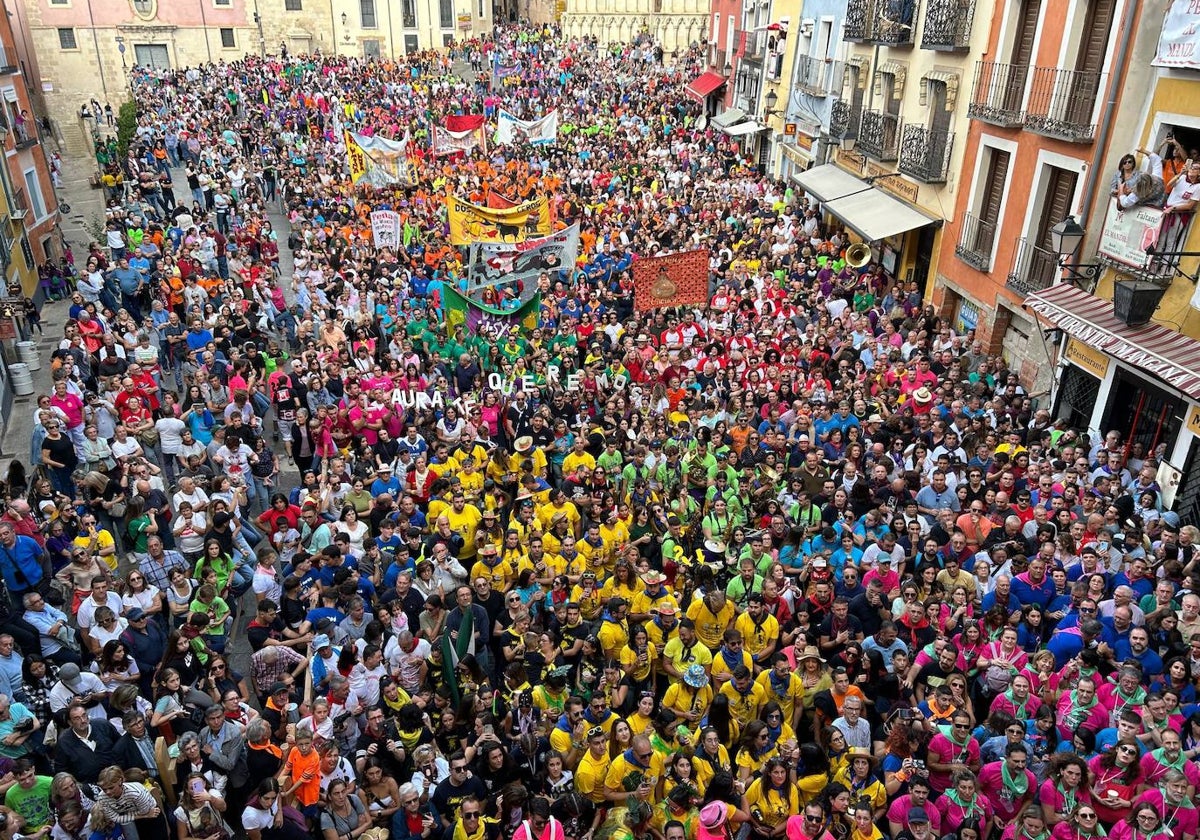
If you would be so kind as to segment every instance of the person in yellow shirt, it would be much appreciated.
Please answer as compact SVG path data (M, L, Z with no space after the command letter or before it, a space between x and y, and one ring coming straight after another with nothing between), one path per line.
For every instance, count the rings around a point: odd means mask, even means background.
M711 651L696 637L695 624L690 618L679 619L675 637L667 641L663 648L662 663L664 673L672 680L678 680L683 678L687 669L694 664L700 665L706 672L712 661Z
M642 586L632 565L622 559L613 569L612 574L604 583L602 590L607 597L621 597L631 604ZM579 543L580 548L582 553L583 543ZM632 614L629 619L634 620Z
M561 513L565 516L570 530L577 538L580 534L581 516L575 505L567 499L566 494L560 489L555 489L550 492L550 502L539 509L538 516L543 525L544 529L549 530L554 514Z
M546 478L548 464L545 453L540 447L534 447L532 436L521 436L514 441L514 454L510 455L508 461L509 473L520 474L527 471L538 478ZM528 470L523 470L524 465L528 465Z
M696 634L700 641L712 651L718 650L722 643L724 632L734 620L735 612L734 606L721 590L714 590L705 594L702 598L694 600L687 610L687 617L695 623Z
M596 635L601 644L605 657L609 659L616 659L623 648L629 643L629 632L626 620L628 605L624 599L617 597L609 599L601 615L601 623Z
M608 734L602 726L594 726L587 731L587 751L580 760L574 772L575 790L598 807L606 804L606 780L611 764L608 753Z
M500 558L496 546L489 543L481 547L478 554L479 560L472 565L470 572L470 579L474 581L481 577L486 578L490 581L494 590L501 592L507 590L516 577L515 569L505 560Z
M752 831L760 836L771 837L777 835L779 828L785 824L789 816L799 812L800 804L799 792L789 777L789 769L783 757L776 756L766 762L761 776L753 781L745 792L746 803L750 809Z
M650 619L644 623L651 642L662 653L667 643L678 636L677 607L673 603L665 601L653 608ZM659 668L660 682L665 675L661 668ZM630 614L632 619L633 615L632 606Z
M735 762L737 778L745 785L749 785L751 778L762 769L766 762L777 756L777 750L770 740L766 725L763 721L755 719L746 726L739 739Z
M803 682L797 673L793 672L785 654L780 652L773 655L770 667L759 674L756 682L763 687L766 701L778 703L783 711L783 720L789 723L793 731L798 727L804 708L803 703L804 691Z
M624 718L634 736L644 734L648 736L653 735L653 724L655 704L653 691L643 691L638 698L635 710Z
M848 750L848 763L834 777L834 781L840 782L856 794L856 801L864 798L869 800L876 818L881 818L886 812L888 801L887 790L875 775L877 759L868 748L855 747Z
M714 727L705 727L700 733L697 746L693 758L693 766L698 785L705 790L717 772L732 773L732 766L727 747L721 743L720 735Z
M607 545L615 547L625 546L629 542L630 536L628 525L619 518L617 509L613 507L606 514L604 523L600 527L600 536ZM637 553L635 548L633 554Z
M679 605L675 597L665 586L667 578L660 571L652 570L641 576L642 587L632 594L631 598L630 619L634 621L649 621L656 610L661 615L663 606L668 605L672 608L672 615L678 610Z
M630 629L628 643L620 650L619 659L627 677L634 683L633 688L639 691L653 691L655 667L658 659L658 651L649 640L645 626L635 625Z
M108 566L110 570L115 571L118 565L118 560L115 541L113 537L106 529L100 528L92 516L82 518L87 524L80 529L80 534L73 539L73 548L85 550L90 556L98 558Z
M605 778L604 787L605 796L609 802L624 803L633 792L645 800L661 798L665 771L663 758L653 751L650 739L644 735L634 736L630 747L612 759ZM628 786L640 776L640 784Z
M582 617L589 622L597 620L601 614L604 604L604 599L596 582L595 574L591 572L586 572L581 575L579 584L573 587L570 598L571 602L578 604ZM573 544L569 549L573 551Z
M483 494L485 474L476 468L477 463L474 457L468 455L462 462L462 467L457 475L463 492L469 502L476 505L481 501Z
M754 669L752 657L745 649L744 640L740 631L731 627L725 630L723 637L724 644L714 653L710 674L718 689L731 679L733 672L740 667L744 667L753 674Z
M596 466L595 457L586 451L587 437L582 435L576 437L572 451L565 456L562 466L562 475L566 477L574 475L581 465L586 466L589 471L594 470Z
M549 525L542 530L542 539L546 552L563 554L563 547L569 538L571 546L575 550L576 542L575 535L571 532L569 523L566 513L560 511L550 518Z
M463 546L457 559L465 566L476 558L477 553L476 540L476 532L482 521L482 515L480 511L475 505L467 504L465 497L461 490L455 490L451 499L451 506L442 512L442 516L446 517L452 530L461 535L463 539Z
M501 561L508 562L518 573L525 568L533 568L528 562L525 546L521 542L517 531L510 529L504 533L502 545L499 545ZM484 516L486 521L488 511L484 511Z
M584 537L577 542L577 548L586 561L589 568L596 570L598 574L603 570L610 573L614 568L615 556L615 546L605 542L600 533L599 524L591 523L586 530ZM632 586L636 586L636 577L632 573L631 569ZM631 588L628 594L623 597L632 598L633 589Z
M702 665L692 664L686 668L681 681L672 681L663 697L662 708L671 710L682 720L694 727L706 715L713 699L713 692L708 675Z
M768 665L778 646L780 631L777 619L766 610L762 593L752 593L747 598L747 610L735 620L734 627L741 632L744 642L744 650L753 659L755 672L760 671Z
M725 695L729 701L731 715L744 729L750 721L756 719L765 701L765 692L761 685L754 682L750 670L742 665L738 665L732 673L732 678L721 687L719 693Z

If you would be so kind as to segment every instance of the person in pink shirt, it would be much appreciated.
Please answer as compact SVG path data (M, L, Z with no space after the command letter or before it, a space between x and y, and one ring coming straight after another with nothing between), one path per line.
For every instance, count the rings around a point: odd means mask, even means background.
M79 458L84 459L84 405L82 399L76 394L68 389L68 381L64 378L55 382L50 400L51 406L60 409L66 417L66 427L65 431L75 448Z
M1031 694L1031 686L1029 678L1023 673L1019 673L1013 677L1010 688L993 698L989 713L1005 712L1019 721L1033 720L1042 702L1039 698Z
M1138 762L1139 746L1133 739L1121 738L1110 751L1093 757L1088 764L1091 775L1092 800L1102 823L1112 825L1128 813L1142 778Z
M952 786L948 788L943 796L938 799L936 804L941 814L942 831L946 833L955 833L962 824L972 819L980 824L980 837L989 837L994 814L989 797L979 791L976 775L968 770L961 770L954 773Z
M1140 768L1143 775L1143 784L1156 787L1161 785L1163 780L1173 770L1178 771L1184 775L1189 786L1194 789L1200 786L1200 768L1193 762L1188 760L1182 749L1182 741L1179 733L1171 729L1165 729L1160 735L1162 746L1143 755L1140 762Z
M931 787L936 792L948 791L958 774L964 771L971 773L971 785L975 785L973 774L981 768L979 743L971 736L971 718L964 710L954 713L949 727L941 728L930 741L927 753L927 762Z
M1114 824L1108 835L1109 840L1182 840L1180 835L1172 833L1165 825L1156 807L1149 803L1141 803L1128 812L1127 816Z
M1091 798L1088 786L1089 773L1086 763L1077 754L1068 752L1055 753L1049 763L1047 777L1039 789L1039 799L1046 824L1053 827L1061 822L1069 820L1082 802L1090 805Z
M935 837L940 835L941 815L937 808L929 801L930 787L926 779L919 777L911 777L908 782L908 793L895 798L887 810L887 818L891 836L894 838L909 828L908 816L913 809L922 809L929 821Z
M1022 741L1006 745L1004 758L984 766L979 772L979 787L989 792L988 796L993 805L995 816L1003 822L1015 822L1026 807L1033 803L1037 789L1035 775L1027 769L1028 749ZM1042 821L1040 809L1037 818Z
M1097 840L1106 836L1099 824L1098 815L1092 804L1081 802L1076 808L1069 818L1061 821L1054 826L1051 836L1053 840Z
M1121 713L1128 710L1141 715L1148 693L1140 683L1141 675L1138 669L1130 667L1122 667L1116 683L1106 682L1097 688L1097 699L1107 709L1110 721L1118 719Z
M1035 805L1029 805L1020 813L1018 817L1007 823L1001 835L1001 840L1050 840L1050 831L1044 820L1040 809Z
M1188 797L1189 780L1182 772L1174 769L1167 771L1158 785L1143 792L1135 804L1135 811L1145 803L1154 807L1162 822L1176 840L1195 840L1200 826L1200 813Z

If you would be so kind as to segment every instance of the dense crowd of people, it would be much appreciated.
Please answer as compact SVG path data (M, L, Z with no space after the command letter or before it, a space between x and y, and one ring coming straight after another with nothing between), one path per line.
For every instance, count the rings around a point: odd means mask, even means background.
M222 839L243 831L253 840L633 840L931 840L1195 840L1200 646L1197 528L1161 506L1154 453L1112 431L1096 439L1037 410L1014 372L925 303L927 290L845 262L850 239L810 198L761 173L732 140L699 122L685 86L703 69L699 49L666 56L650 42L605 46L529 26L433 52L375 61L337 56L257 57L177 71L134 71L140 126L109 172L106 241L92 243L75 287L49 393L38 397L29 472L14 464L0 527L0 837ZM558 229L580 224L579 263L542 274L538 326L467 330L443 317L446 284L462 285L463 251L448 244L447 196L486 206L494 194L512 203L545 196ZM560 110L558 141L433 157L427 141L449 114L494 114L501 106L523 120ZM710 251L710 298L703 304L634 311L631 265L637 258L703 247ZM416 182L379 190L350 183L344 131L408 138ZM403 247L375 249L369 212L400 213ZM228 645L243 633L252 655L237 672Z

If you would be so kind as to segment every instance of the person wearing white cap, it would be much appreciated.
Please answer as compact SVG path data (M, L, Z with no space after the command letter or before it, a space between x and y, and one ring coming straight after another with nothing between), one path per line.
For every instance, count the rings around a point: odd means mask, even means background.
M88 708L88 716L95 720L104 720L108 717L102 703L108 696L108 692L99 677L89 672L82 672L77 664L68 662L61 667L58 673L58 680L51 689L49 696L50 709L52 713L60 712L75 702L79 702Z

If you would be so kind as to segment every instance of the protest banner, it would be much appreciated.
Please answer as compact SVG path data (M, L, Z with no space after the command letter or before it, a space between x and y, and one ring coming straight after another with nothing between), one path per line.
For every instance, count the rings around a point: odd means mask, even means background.
M435 156L439 156L469 152L477 146L486 151L486 140L483 115L454 115L446 117L444 125L434 127L432 134L432 151Z
M540 306L540 294L535 294L526 302L517 309L509 311L493 308L469 299L456 289L448 285L444 289L444 300L443 307L447 329L452 330L459 325L472 334L478 334L483 327L491 327L500 333L506 333L511 327L516 326L527 332L537 328Z
M385 187L398 184L407 185L414 182L407 151L410 138L406 135L402 140L396 140L347 132L346 143L351 165L351 181L356 184L361 182L377 187Z
M541 197L504 210L477 206L456 197L449 197L447 201L451 245L465 246L481 241L508 242L521 242L532 236L544 236L552 232L548 199Z
M519 202L512 200L493 190L488 193L486 206L491 209L498 209L502 210L514 208Z
M399 249L401 241L401 222L398 212L387 210L373 211L370 215L374 245L378 249L388 248Z
M708 249L698 249L689 251L654 257L642 257L635 260L632 266L635 288L635 309L642 311L660 307L704 304L708 297L709 259L710 255Z
M556 272L561 269L570 269L576 262L579 252L579 224L545 237L514 243L497 243L477 242L472 245L466 271L469 291L502 283L534 282L543 271Z
M543 145L555 142L558 129L558 113L556 109L536 120L528 121L519 119L502 108L498 114L498 125L495 139L499 144L509 145L523 141L533 145Z

